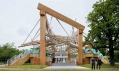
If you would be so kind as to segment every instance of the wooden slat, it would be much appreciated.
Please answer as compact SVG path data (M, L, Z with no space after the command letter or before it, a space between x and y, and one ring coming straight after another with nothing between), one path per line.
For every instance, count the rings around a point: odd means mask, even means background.
M64 40L60 38L57 38L57 36L47 34L46 36L47 36L54 39L55 40L59 42L66 43L64 44L70 45L70 46L75 48L76 47L77 49L77 46L72 44L68 41Z
M22 45L18 47L23 47L28 46L40 44L39 40L35 40L35 41L28 42L23 44L20 44Z

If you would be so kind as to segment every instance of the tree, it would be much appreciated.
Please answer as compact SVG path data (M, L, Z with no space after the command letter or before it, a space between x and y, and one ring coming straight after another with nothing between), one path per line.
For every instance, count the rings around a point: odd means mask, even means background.
M15 47L13 43L5 43L7 44L0 45L0 61L6 62L6 61L15 55L17 55L22 51L20 51L17 49L12 47Z
M90 23L89 26L90 28L88 36L86 37L86 41L89 41L93 43L92 45L96 48L100 48L109 49L110 59L110 65L115 65L114 60L114 50L119 49L119 0L100 0L94 4L93 7L94 8L92 12L90 13L89 14L87 18L88 22Z
M119 62L119 51L115 51L115 61L118 62Z

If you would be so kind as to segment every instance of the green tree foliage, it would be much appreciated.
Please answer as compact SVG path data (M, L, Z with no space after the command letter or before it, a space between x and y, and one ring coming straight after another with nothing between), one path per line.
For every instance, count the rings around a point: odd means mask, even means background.
M119 62L119 51L115 51L115 57L114 58L116 62Z
M93 46L97 48L106 48L104 49L108 48L109 49L110 59L110 64L113 65L114 65L114 50L119 49L119 0L100 0L94 4L93 7L94 8L92 12L88 15L88 22L90 22L89 26L90 28L89 33L86 39L86 41L90 41L90 44L91 42Z
M6 62L6 61L15 55L18 55L20 52L18 49L14 48L13 49L14 45L13 43L5 43L7 44L0 45L0 61Z

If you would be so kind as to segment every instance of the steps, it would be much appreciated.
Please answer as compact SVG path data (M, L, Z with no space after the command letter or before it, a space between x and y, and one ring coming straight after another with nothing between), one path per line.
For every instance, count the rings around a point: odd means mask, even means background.
M109 63L106 59L102 58L101 61L105 64L109 64Z
M10 65L12 66L21 65L23 64L29 59L30 55L31 54L26 54L28 55L25 55L22 57L18 59L13 61Z

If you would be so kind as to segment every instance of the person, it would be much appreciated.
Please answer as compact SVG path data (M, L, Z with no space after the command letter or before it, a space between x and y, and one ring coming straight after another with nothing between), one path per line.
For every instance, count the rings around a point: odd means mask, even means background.
M53 58L52 61L52 63L55 63L55 58Z
M91 60L92 67L90 68L95 69L95 58L92 57Z
M96 64L98 70L99 68L100 70L102 62L100 58L100 56L97 60L97 66Z

